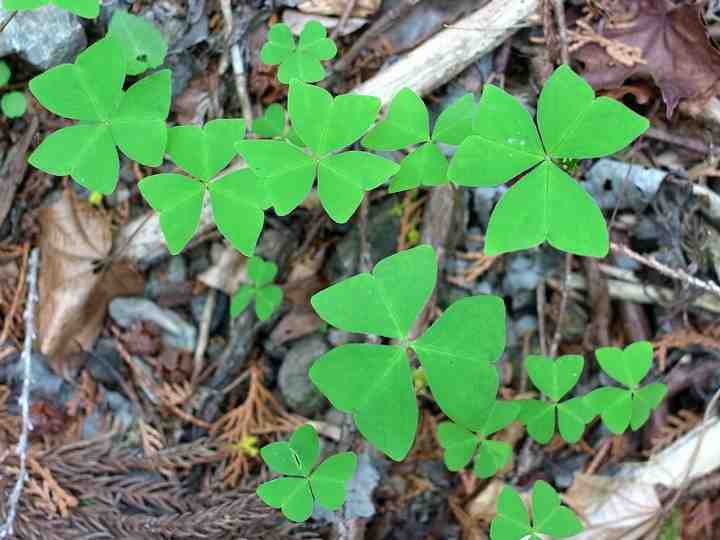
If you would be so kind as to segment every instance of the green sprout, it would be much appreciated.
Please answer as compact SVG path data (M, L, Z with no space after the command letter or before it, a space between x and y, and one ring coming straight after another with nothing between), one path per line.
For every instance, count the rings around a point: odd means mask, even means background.
M5 94L0 101L0 108L5 116L9 118L17 118L22 116L25 114L27 107L27 101L24 94L21 92L14 91Z
M526 400L520 417L532 438L543 444L548 443L554 434L556 427L556 417L560 434L567 443L574 443L579 441L583 434L586 426L595 416L581 397L560 401L577 383L582 373L584 365L584 357L577 355L567 355L554 360L540 356L528 356L526 363L529 376L536 387L548 397L550 401L540 400Z
M147 19L119 10L114 13L109 25L108 34L117 37L122 46L127 63L127 75L138 75L150 69L156 68L163 63L167 52L168 46L157 27Z
M99 14L100 10L100 4L99 0L4 0L3 5L4 9L8 11L22 11L35 9L47 5L51 4L85 18L92 19L96 18Z
M634 432L644 425L653 409L658 406L667 393L667 386L661 383L653 383L640 387L639 385L651 368L653 353L652 345L648 342L643 341L631 344L624 349L605 347L597 350L596 355L603 371L614 380L629 388L603 387L594 390L585 397L585 402L594 413L600 415L603 422L612 433L621 434L630 426Z
M171 94L171 73L168 69L157 72L135 83L124 93L123 88L126 72L126 63L122 46L116 37L105 37L81 53L74 64L61 64L30 80L30 90L42 105L55 114L80 121L75 125L61 129L48 136L29 158L29 162L38 169L59 176L68 175L89 190L107 194L114 192L119 177L119 159L116 146L128 157L145 165L156 166L162 163L167 141L167 127L165 121L169 113Z
M444 450L444 461L449 470L454 471L462 470L474 457L474 474L479 478L484 479L492 476L508 464L512 453L512 446L508 443L501 441L496 441L488 438L493 434L503 429L516 420L521 409L521 402L498 400L486 408L469 429L452 422L444 422L438 425L438 439Z
M280 65L278 72L278 80L287 85L294 79L311 83L323 80L327 74L320 61L332 59L337 53L337 48L333 40L327 38L327 32L324 26L316 21L310 21L305 24L297 44L288 25L282 23L274 24L270 29L268 35L268 41L261 50L261 59L263 63L270 65Z
M420 361L435 400L446 415L461 425L470 425L495 398L499 382L494 363L503 351L505 340L505 310L502 300L493 296L478 296L466 298L455 303L421 336L414 340L408 339L411 328L431 295L437 276L436 255L430 246L422 245L391 256L379 262L372 273L363 273L342 281L314 295L310 301L318 315L330 324L344 331L373 334L396 340L397 345L348 344L335 348L316 360L310 370L310 379L338 410L351 413L359 431L372 443L394 460L402 460L411 448L417 428L418 412L413 376L406 349L412 349Z
M310 192L317 176L320 201L330 217L337 223L346 223L360 205L365 192L380 186L400 168L394 162L367 152L353 151L336 152L358 140L372 124L380 107L379 99L367 96L343 95L336 98L323 89L294 79L291 84L288 102L289 115L296 134L310 150L311 156L290 142L275 140L249 140L240 142L235 146L257 175L265 180L272 205L278 215L286 215L298 207Z
M447 176L457 184L464 186L496 186L520 174L528 173L504 194L491 216L486 236L485 254L492 255L534 247L546 241L555 248L584 256L605 257L609 248L608 232L603 215L593 198L557 164L557 160L600 157L619 151L643 133L650 123L617 101L606 97L596 98L591 86L564 64L553 73L540 94L537 117L539 132L526 109L515 99L503 90L492 85L485 85L473 127L474 133L461 144L451 163Z
M541 534L556 538L565 538L573 536L581 532L583 528L582 524L574 512L569 508L561 505L560 497L556 492L547 482L540 480L534 483L532 491L532 525L528 510L519 494L509 486L504 486L497 503L497 517L492 520L490 534L492 540L542 540Z
M248 284L242 285L233 297L230 308L231 317L235 318L244 311L251 301L255 300L255 311L258 318L263 321L268 320L277 307L282 303L283 291L279 286L272 284L278 270L277 265L271 262L267 262L258 257L252 257L248 262L247 268L249 277L252 281L252 285Z
M460 144L472 131L472 120L477 108L472 95L466 94L440 114L431 136L430 129L429 113L422 99L411 90L406 88L400 91L390 103L386 118L375 126L363 139L362 144L369 149L392 151L419 144L418 148L410 152L400 163L400 169L391 182L388 190L392 193L403 191L423 186L435 186L447 183L448 162L437 143Z
M278 442L265 446L261 450L261 456L271 470L284 476L261 484L257 489L257 495L269 506L280 509L289 520L296 522L306 521L312 513L315 500L322 507L331 511L338 509L344 502L347 495L347 484L352 478L357 467L357 456L351 452L335 454L316 466L320 453L319 439L314 428L308 424L301 427L293 434L288 442Z

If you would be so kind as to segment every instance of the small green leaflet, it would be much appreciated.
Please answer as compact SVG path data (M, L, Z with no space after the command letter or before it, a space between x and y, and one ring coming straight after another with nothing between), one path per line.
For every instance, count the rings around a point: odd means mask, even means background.
M59 176L68 175L89 190L107 194L114 192L119 174L119 159L116 146L128 157L145 165L156 166L161 165L167 142L167 128L165 122L169 112L171 93L171 74L169 70L162 70L142 79L123 91L126 69L126 62L119 39L109 36L97 42L78 56L75 63L59 65L30 80L30 90L42 105L57 115L81 121L76 125L58 130L47 137L29 158L29 162L38 169Z
M493 476L509 462L512 452L512 447L508 443L492 440L487 437L506 427L516 419L521 409L521 404L517 402L505 401L496 401L483 411L482 417L478 417L478 427L473 428L477 434L453 422L443 422L438 425L438 439L444 450L444 460L449 470L458 471L464 468L474 456L475 462L473 470L476 476L484 479Z
M375 97L345 95L334 98L325 90L294 79L290 86L288 108L294 131L313 154L309 155L290 141L242 141L235 146L257 175L266 180L270 200L278 215L286 215L299 206L309 193L317 175L319 198L328 215L337 223L346 223L360 205L365 192L376 188L399 170L399 166L391 161L366 152L351 151L332 153L356 142L372 123L379 109L380 101Z
M306 521L312 513L314 501L327 510L334 511L341 507L346 497L347 484L352 478L357 467L357 456L351 452L335 454L316 467L320 452L319 440L315 430L311 425L307 424L295 431L288 442L278 442L267 445L261 449L261 456L270 469L285 476L263 483L256 490L257 495L269 506L280 509L289 520L296 522Z
M9 92L3 95L0 101L0 108L3 114L9 118L16 118L25 114L27 107L27 103L24 93L15 91L13 92Z
M284 136L285 132L285 112L282 106L274 102L266 109L262 115L254 120L252 124L252 132L262 137L269 138L280 138Z
M496 186L528 171L526 177L515 184L501 199L491 217L486 237L485 254L492 255L529 248L547 241L556 249L584 256L604 257L610 247L604 218L596 203L579 184L562 170L554 161L598 157L618 152L643 133L649 125L648 121L617 101L604 97L596 98L591 87L564 64L558 68L548 80L539 97L537 120L539 131L528 112L518 101L501 89L492 85L485 85L473 127L473 134L461 144L451 162L448 172L449 179L461 186ZM578 226L577 217L582 215L582 226Z
M326 73L320 61L332 59L337 53L336 44L327 35L325 27L317 21L310 21L305 24L297 44L288 25L283 23L275 24L270 28L267 41L261 50L261 59L263 63L270 65L280 65L278 73L278 81L288 85L292 79L298 79L305 82L318 82L325 78Z
M472 120L477 108L472 95L468 94L459 99L440 114L431 137L430 128L429 113L422 99L410 89L405 88L396 95L390 104L386 118L375 126L363 139L363 145L373 150L397 150L420 143L418 148L410 152L401 162L401 169L390 184L390 192L394 193L423 186L437 186L447 182L448 162L437 143L458 144L472 132Z
M99 0L4 0L3 5L4 9L8 11L19 11L36 9L45 5L52 4L85 18L93 19L99 15L100 5Z
M542 356L532 355L527 358L526 365L530 379L538 389L546 395L550 401L538 400L525 400L520 418L525 425L531 437L540 443L547 444L555 433L556 418L560 434L565 441L574 443L581 439L586 425L595 417L581 398L574 398L563 401L560 400L576 385L583 370L584 360L582 356L576 355L563 356L554 361Z
M167 50L167 44L158 29L147 19L117 9L113 15L108 30L108 35L115 35L121 43L127 62L127 75L137 75L161 65L164 61Z
M5 61L0 60L0 86L4 86L9 82L11 75L11 71L8 65Z
M411 448L417 427L418 410L406 346L415 351L426 374L433 394L443 412L462 425L471 425L495 398L499 384L497 372L492 364L501 354L505 341L504 305L499 298L488 296L466 298L454 304L416 341L408 341L408 334L431 294L436 282L437 266L435 253L429 245L422 245L388 257L377 264L372 274L363 273L342 281L314 295L311 302L316 312L328 323L345 331L374 334L401 341L399 345L350 344L337 347L319 358L310 369L311 380L337 409L352 413L359 431L372 443L394 460L402 460Z
M531 540L541 540L540 535L547 535L553 538L567 538L578 534L583 531L583 526L575 513L568 507L562 506L560 498L556 491L545 481L539 480L534 483L532 491L532 511L533 517L531 525L529 512L519 494L509 486L504 486L499 497L497 507L497 514L491 525L490 534L491 540L524 540L527 536Z
M584 398L587 405L594 413L600 415L604 423L611 432L618 434L623 433L629 425L634 431L639 429L648 419L653 409L659 405L667 392L667 386L661 383L651 383L643 387L639 386L651 368L653 353L652 344L643 341L631 344L623 350L613 347L606 347L596 350L596 356L605 374L629 388L603 387L594 390Z
M158 174L143 179L138 185L141 193L150 206L160 214L160 223L169 251L174 255L181 252L194 235L199 223L206 191L209 193L214 220L220 232L234 247L247 256L252 256L264 223L264 211L268 206L265 183L249 169L238 170L215 178L230 162L234 156L234 143L244 136L244 121L239 119L218 119L207 123L203 129L198 126L178 126L169 130L167 152L177 165L192 175L191 177L177 174Z
M248 262L248 275L252 281L252 285L242 285L233 298L230 307L230 313L233 318L242 313L252 300L255 299L255 312L259 319L263 321L268 320L276 308L282 303L283 293L282 289L272 283L278 269L275 263L263 261L260 257L252 257Z

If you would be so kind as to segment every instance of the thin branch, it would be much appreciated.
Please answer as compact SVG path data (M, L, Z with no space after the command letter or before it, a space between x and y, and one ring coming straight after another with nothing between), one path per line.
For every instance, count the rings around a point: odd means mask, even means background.
M2 33L5 29L15 17L16 16L18 12L17 11L13 11L8 17L7 19L0 24L0 33Z
M551 358L556 356L560 341L563 321L567 307L568 293L568 281L571 270L573 257L571 253L567 253L565 259L565 265L564 274L561 292L561 299L560 308L553 339L549 352Z
M561 57L562 63L569 65L570 61L568 46L568 42L567 29L565 17L564 0L553 0L553 4L558 30L558 34Z
M203 361L208 342L212 317L215 310L216 298L216 290L212 287L208 293L206 302L203 309L199 331L199 336L194 356L192 382L195 385L198 381L203 368Z
M336 39L340 34L346 25L350 17L356 6L357 0L347 0L347 4L337 25L331 34L331 39Z
M38 298L37 291L37 278L39 262L39 253L37 249L32 250L29 261L28 284L28 293L24 316L26 326L23 350L21 355L23 384L19 401L21 409L22 429L17 447L17 453L19 457L19 469L17 479L8 501L7 519L0 529L0 539L13 534L13 527L26 476L29 432L32 428L30 418L30 393L32 358L32 346L35 335L34 312Z
M704 281L693 276L681 269L673 269L650 257L646 257L634 251L625 245L614 242L610 242L610 247L615 253L626 256L649 267L654 269L666 276L684 282L714 295L720 297L720 285L712 281Z
M538 319L539 339L541 353L543 356L547 356L547 345L545 325L545 319L546 289L546 285L544 280L540 280L536 290L537 312Z

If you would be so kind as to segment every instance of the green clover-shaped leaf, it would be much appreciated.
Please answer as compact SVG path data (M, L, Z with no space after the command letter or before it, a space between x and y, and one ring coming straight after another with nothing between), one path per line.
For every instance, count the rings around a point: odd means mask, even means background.
M648 373L652 364L653 352L651 343L642 341L633 343L624 349L606 347L596 350L596 356L605 374L629 388L603 387L594 390L585 397L586 404L595 414L599 414L610 431L617 434L623 433L629 426L635 431L644 425L654 408L658 406L667 393L666 385L659 383L653 383L640 388L640 383Z
M327 33L325 27L317 21L308 21L304 27L297 44L288 25L281 23L273 25L268 34L268 41L261 50L261 59L265 64L274 65L280 65L278 73L278 80L288 85L292 79L298 79L305 82L318 82L325 78L326 73L320 61L332 59L337 53L337 48L332 39L327 38Z
M315 429L309 425L304 425L293 434L288 442L276 442L261 448L261 456L271 470L286 476L263 483L257 489L257 494L265 503L274 508L279 508L290 521L301 522L307 520L312 513L314 499L325 509L333 511L342 505L346 497L346 487L357 469L357 459L354 453L348 452L333 455L315 468L320 452L319 440Z
M165 123L170 107L170 70L162 70L138 81L123 93L123 82L125 78L125 58L117 38L110 36L97 42L79 55L74 64L61 64L30 80L30 90L42 105L55 114L80 121L77 125L61 129L48 136L29 158L29 162L37 168L54 175L68 175L89 190L107 194L114 190L119 174L119 161L116 146L131 159L150 166L161 165L167 142L167 129Z
M100 8L100 4L99 0L4 0L3 5L4 9L8 11L20 11L36 9L45 5L52 4L85 18L96 18L99 14Z
M329 216L338 223L346 223L361 203L364 193L380 185L399 170L399 166L391 161L366 152L351 151L332 154L358 140L373 122L380 105L378 98L345 94L334 99L326 90L295 80L291 83L288 106L294 132L313 155L306 153L291 142L271 141L241 141L236 148L257 174L266 179L271 202L278 215L286 215L299 206L311 190L315 177L318 176L318 193L322 204Z
M526 425L528 432L533 439L544 444L550 441L555 432L556 418L560 434L568 443L575 443L581 438L586 426L594 416L582 398L574 398L563 401L560 400L576 385L583 370L584 360L581 355L567 355L554 360L540 356L528 356L526 363L529 376L536 387L544 393L551 401L537 400L526 400L520 417Z
M260 136L267 138L280 138L284 136L285 132L285 112L281 104L273 103L266 109L262 115L255 119L252 124L252 132Z
M540 535L546 535L555 538L566 538L582 532L583 528L582 524L576 515L570 508L562 506L560 497L548 483L541 480L534 483L532 493L532 503L533 517L531 525L529 512L519 494L509 486L505 486L501 492L497 506L497 514L491 525L490 534L491 540L522 540L528 537L534 540L540 540Z
M6 85L9 81L11 77L11 71L9 65L4 61L0 60L0 86Z
M132 75L137 75L161 65L164 61L168 46L157 27L148 20L124 11L116 10L113 15L108 28L108 35L114 35L120 40L127 63L127 74Z
M0 101L0 109L4 115L10 118L17 118L23 116L27 109L27 101L25 95L21 92L13 91L15 92L9 92L3 95Z
M398 150L417 143L430 141L430 128L429 113L422 99L413 91L408 88L404 88L394 97L389 106L386 118L375 126L363 139L362 143L365 147L375 150Z
M255 312L259 319L264 321L269 319L272 314L282 302L283 294L282 289L278 286L271 283L277 273L277 264L265 261L258 257L252 257L248 262L248 274L253 283L241 286L232 299L230 309L231 317L236 317L255 299Z
M352 413L359 430L367 439L393 459L402 460L412 445L417 427L418 411L406 346L415 351L426 374L431 389L441 409L452 419L464 424L478 418L495 397L498 384L497 372L492 364L499 357L505 338L504 309L500 300L494 297L480 296L466 299L451 306L424 335L413 341L408 341L408 334L431 294L438 274L436 258L431 246L423 245L397 254L378 262L372 274L363 273L340 282L314 295L310 301L317 313L327 322L346 331L374 334L401 341L399 345L376 345L354 344L341 346L320 357L310 369L310 378L337 409Z
M160 174L144 178L139 185L141 193L151 207L160 213L160 224L170 252L177 255L184 248L197 230L204 200L205 192L209 192L214 221L222 235L229 241L231 245L247 256L252 256L264 223L264 211L269 205L265 182L249 169L238 170L217 178L218 174L229 164L235 154L233 144L244 136L244 121L237 119L218 119L207 123L203 129L198 126L178 126L169 130L167 152L176 164L189 173L191 177L175 174Z
M508 463L512 453L512 448L508 443L492 440L487 437L506 427L516 419L522 406L519 402L496 401L483 410L482 417L476 418L476 424L472 429L475 433L468 429L452 422L444 422L438 425L438 438L444 450L444 460L449 470L457 471L462 469L475 457L474 472L479 478L489 478Z
M531 171L502 197L491 217L486 237L485 253L492 255L534 247L546 241L558 249L585 256L603 257L608 253L609 243L606 225L600 209L587 192L556 163L566 159L593 158L613 153L626 146L645 131L649 125L648 121L618 102L606 97L595 98L592 88L567 66L560 66L550 78L540 94L537 117L539 132L526 109L502 89L489 85L485 86L473 127L473 134L461 144L451 162L447 177L459 185L472 186L496 186L525 172ZM576 216L583 216L583 226L578 226Z

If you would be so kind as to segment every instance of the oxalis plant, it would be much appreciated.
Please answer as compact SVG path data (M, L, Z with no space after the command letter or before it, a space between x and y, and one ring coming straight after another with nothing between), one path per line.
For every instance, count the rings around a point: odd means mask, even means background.
M558 67L541 91L535 121L523 104L498 87L486 84L479 103L468 93L440 112L431 129L430 114L422 99L410 89L400 90L381 119L379 99L355 94L335 96L314 84L326 77L322 63L338 53L321 24L309 22L297 40L285 24L273 25L260 55L265 63L279 66L279 80L289 85L287 109L273 103L250 127L238 119L214 119L203 125L166 126L170 102L170 72L159 68L168 48L147 20L117 12L107 35L78 56L74 63L57 66L31 80L30 91L51 112L78 123L51 133L29 157L30 164L53 175L68 175L93 193L112 193L119 177L119 149L126 157L149 167L159 167L167 156L175 165L173 172L150 175L139 182L141 194L158 215L170 253L181 253L196 231L207 198L215 224L230 244L248 257L248 281L233 297L231 315L236 316L254 302L256 316L267 320L282 302L282 290L274 283L276 265L253 256L269 208L282 217L297 209L315 185L324 211L338 224L350 220L368 191L387 185L390 193L451 183L457 187L495 186L513 180L493 212L486 235L485 254L492 255L548 244L559 250L598 258L608 254L608 229L599 207L572 175L577 160L612 154L627 146L648 127L648 121L613 99L595 96L591 87L567 66ZM369 272L349 277L315 294L310 301L318 316L337 329L379 337L380 342L339 345L316 360L308 372L312 381L337 409L351 414L359 433L392 460L404 460L414 444L419 415L415 381L425 380L438 407L447 418L436 429L448 470L459 471L471 464L475 476L485 479L504 472L512 459L512 447L495 435L516 421L540 444L558 436L568 443L578 442L597 417L613 434L641 428L668 391L659 381L642 385L652 366L653 352L649 342L636 342L623 349L604 347L594 352L601 369L617 385L603 386L581 396L574 390L586 366L583 356L528 356L524 364L537 393L532 399L498 399L499 379L496 364L505 350L505 302L495 295L470 296L451 304L427 330L416 335L420 317L434 290L438 273L436 252L426 244L385 257ZM333 511L342 505L358 462L352 451L334 455L320 463L319 435L307 424L285 440L262 447L261 456L270 469L281 476L258 487L257 496L295 522L309 519L316 504ZM532 487L529 507L512 487L503 487L489 533L494 540L575 536L584 525L547 482L537 480ZM5 0L6 9L30 9L51 3L86 17L98 16L97 0ZM239 153L249 167L230 166ZM398 164L387 156L401 154Z

